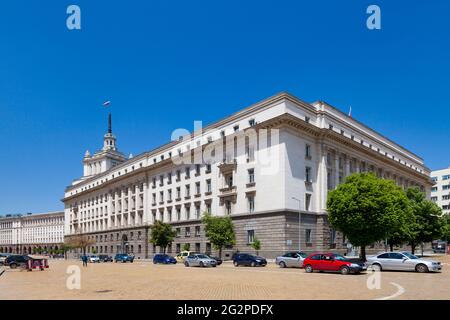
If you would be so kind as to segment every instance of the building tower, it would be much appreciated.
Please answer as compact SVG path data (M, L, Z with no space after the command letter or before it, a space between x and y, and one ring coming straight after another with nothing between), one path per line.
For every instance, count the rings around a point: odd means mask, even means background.
M96 151L92 157L88 149L86 152L83 161L84 168L83 173L83 178L89 177L95 175L102 173L119 164L127 160L125 155L117 149L116 138L112 132L112 117L110 112L108 115L108 128L107 132L104 136L104 141L102 150Z

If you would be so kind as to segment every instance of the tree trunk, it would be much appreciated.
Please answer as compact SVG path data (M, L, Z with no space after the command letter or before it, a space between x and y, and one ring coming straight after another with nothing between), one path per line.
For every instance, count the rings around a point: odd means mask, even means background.
M222 259L222 247L219 247L219 258Z
M390 251L393 252L394 250L393 249L394 245L392 243L388 246L390 246Z
M416 245L413 241L411 244L411 252L414 256L415 253L415 249Z
M361 248L360 251L360 259L364 261L366 261L366 247L364 246L359 247Z
M166 252L166 246L164 246L163 249L163 254L167 253Z
M423 253L424 249L424 243L421 243L421 255L423 258L424 251Z

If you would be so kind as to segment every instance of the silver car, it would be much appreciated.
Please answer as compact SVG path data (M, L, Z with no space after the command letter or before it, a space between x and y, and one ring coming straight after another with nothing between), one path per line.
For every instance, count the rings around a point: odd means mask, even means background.
M422 259L408 252L386 252L373 256L367 257L367 263L372 269L379 270L386 270L409 271L414 271L424 273L424 272L439 271L442 269L441 263L435 261Z
M297 252L289 252L283 255L276 258L275 263L281 267L282 268L291 267L295 267L299 268L303 267L303 262L307 255L306 253L299 251Z
M211 266L212 267L216 267L217 265L217 261L204 254L192 254L188 256L185 259L184 263L186 267L196 266L203 267L207 267Z

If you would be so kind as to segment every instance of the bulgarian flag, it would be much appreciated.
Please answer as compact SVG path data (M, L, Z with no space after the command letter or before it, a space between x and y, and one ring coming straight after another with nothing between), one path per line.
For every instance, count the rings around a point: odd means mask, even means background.
M108 107L111 103L111 101L107 100L109 101L105 101L103 104L104 107Z

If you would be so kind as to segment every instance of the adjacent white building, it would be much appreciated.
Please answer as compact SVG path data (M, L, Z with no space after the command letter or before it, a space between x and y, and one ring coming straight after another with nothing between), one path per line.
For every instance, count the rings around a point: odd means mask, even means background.
M64 241L64 212L52 212L37 214L27 214L23 215L19 214L9 215L0 218L0 252L17 253L33 253L35 248L41 248L43 252L50 252L50 250L60 248Z
M435 202L438 206L442 208L444 213L450 214L450 167L445 169L437 170L431 172L431 178L434 183L431 189L431 200Z
M431 187L430 170L426 167L422 158L323 101L307 103L287 93L281 93L257 103L195 132L175 139L167 144L129 159L119 152L111 128L111 117L109 117L108 133L104 137L104 148L92 155L88 151L83 159L84 167L83 175L66 188L63 201L65 205L65 237L83 234L95 240L95 244L90 248L99 253L133 252L137 257L147 258L161 249L148 243L149 227L157 220L170 223L177 232L177 238L168 249L169 253L177 253L187 243L193 251L208 252L213 250L205 235L201 219L204 212L231 217L235 226L236 244L227 248L226 254L231 255L232 251L251 252L251 244L257 237L262 243L261 254L270 258L288 250L308 250L345 249L346 239L328 226L326 207L327 193L354 172L372 172L381 177L393 180L402 187L417 186L429 196Z

